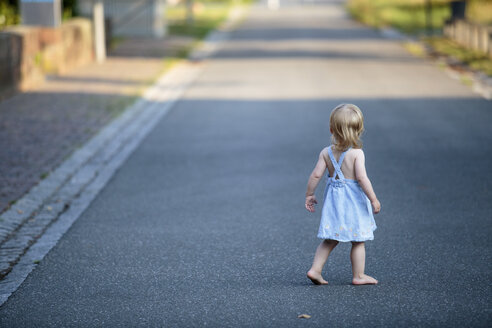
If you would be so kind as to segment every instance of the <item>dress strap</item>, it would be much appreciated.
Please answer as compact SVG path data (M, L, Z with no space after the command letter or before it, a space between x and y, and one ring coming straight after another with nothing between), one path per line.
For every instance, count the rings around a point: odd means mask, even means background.
M331 145L328 149L329 156L332 163L335 169L334 175L333 178L337 178L336 177L338 174L339 179L345 179L343 174L341 170L341 166L343 162L344 158L346 154L351 148L352 147L348 148L345 152L344 151L341 155L338 162L336 161L332 151L332 147Z
M340 170L345 156L347 152L352 148L350 146L346 151L342 153L339 159L338 163Z

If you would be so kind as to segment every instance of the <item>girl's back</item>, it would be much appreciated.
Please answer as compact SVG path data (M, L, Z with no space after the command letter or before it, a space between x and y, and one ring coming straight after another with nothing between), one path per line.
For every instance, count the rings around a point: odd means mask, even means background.
M355 165L356 159L361 156L362 150L360 149L350 149L346 154L341 167L342 172L346 179L357 180ZM328 148L325 148L323 152L323 156L326 163L327 168L329 172L330 177L334 176L335 169L329 157L328 152ZM334 156L338 162L342 153L342 152L337 150L333 146L332 151Z

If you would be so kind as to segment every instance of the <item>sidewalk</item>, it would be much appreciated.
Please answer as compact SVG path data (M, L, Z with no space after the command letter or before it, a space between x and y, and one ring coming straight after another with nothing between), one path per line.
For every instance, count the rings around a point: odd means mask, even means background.
M73 187L61 188L65 180L77 172L77 165L83 165L84 159L67 171L63 177L50 177L54 182L44 180L72 154L117 117L140 97L143 92L167 69L174 64L184 50L188 50L195 42L193 38L172 36L163 40L149 39L128 39L121 42L110 52L107 60L101 64L94 63L78 68L67 74L48 77L45 83L34 90L18 94L0 103L0 282L7 275L23 253L40 237L53 220L70 206L70 197L75 196L78 190ZM38 184L42 181L50 187L45 188ZM24 195L31 190L31 196Z
M110 54L106 62L99 64L94 63L77 69L67 74L49 77L45 83L37 89L19 94L0 103L0 214L34 185L44 178L68 156L134 101L164 70L169 62L164 61L165 56L172 57L180 54L183 49L191 46L193 39L185 37L168 37L165 41L151 40L127 40L119 44Z

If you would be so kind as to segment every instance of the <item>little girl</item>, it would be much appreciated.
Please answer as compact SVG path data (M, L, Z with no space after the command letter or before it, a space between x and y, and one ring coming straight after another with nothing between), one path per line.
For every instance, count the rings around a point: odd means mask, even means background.
M320 154L317 164L309 178L307 186L305 206L309 212L315 212L314 206L317 202L314 193L319 181L327 168L329 172L328 182L325 191L318 237L324 240L317 248L312 267L307 273L307 277L315 284L329 284L321 275L322 269L330 253L340 241L345 242L352 241L351 257L353 277L352 284L356 285L371 284L377 284L377 280L370 276L364 274L365 260L365 250L364 241L373 239L373 232L376 228L373 215L380 212L380 204L374 192L370 181L366 174L364 153L361 146L360 136L363 131L363 116L361 110L353 104L341 104L334 109L330 116L330 132L332 136L332 145L323 149Z

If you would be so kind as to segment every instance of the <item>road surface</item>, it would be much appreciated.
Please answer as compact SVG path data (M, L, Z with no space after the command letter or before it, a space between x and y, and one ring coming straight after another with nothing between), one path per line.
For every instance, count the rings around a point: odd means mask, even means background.
M272 12L259 4L218 53L204 64L203 73L110 181L103 191L0 310L0 327L81 326L229 327L354 326L432 326L461 327L490 326L491 320L492 172L491 103L472 92L470 88L452 79L431 62L410 56L400 45L348 19L340 6L332 2L292 3ZM352 287L348 243L340 244L331 255L324 272L329 286L314 286L306 277L316 247L319 210L312 215L304 209L305 184L321 149L329 143L328 119L331 109L341 102L355 103L364 111L366 131L363 138L367 170L382 206L374 241L368 242L366 272L380 280L377 286ZM303 313L311 315L311 319L297 319Z

